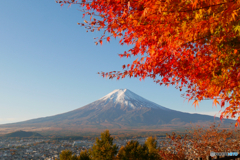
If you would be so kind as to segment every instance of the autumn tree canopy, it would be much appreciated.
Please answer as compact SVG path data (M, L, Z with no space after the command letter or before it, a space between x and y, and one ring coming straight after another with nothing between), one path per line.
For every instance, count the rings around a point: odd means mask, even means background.
M167 134L166 139L168 140L164 141L161 141L162 145L166 147L161 149L159 153L163 159L173 159L171 160L178 159L195 159L201 157L204 159L209 156L211 152L228 152L226 153L233 152L238 152L239 154L240 144L239 142L240 138L240 130L235 129L233 130L226 129L220 128L220 124L213 123L209 128L203 128L199 126L189 128L187 133L185 133L181 135L174 132L170 135ZM211 158L217 158L216 154L215 156ZM168 146L169 149L167 149Z
M103 36L95 42L102 44L103 40L110 41L112 37L119 37L119 44L134 45L130 50L124 52L120 57L127 57L141 55L141 59L137 59L131 64L123 65L123 71L103 72L99 73L104 77L113 78L137 77L141 80L150 77L157 83L161 85L175 85L177 89L184 90L183 96L189 100L194 100L194 106L198 105L198 102L207 99L213 99L215 105L219 104L223 110L221 114L221 118L238 117L238 122L240 122L240 67L240 56L239 52L240 44L240 23L239 19L240 9L240 0L84 0L80 1L72 0L57 1L57 3L70 5L75 4L79 4L82 9L83 16L89 15L90 19L78 24L86 27L88 31L103 30Z

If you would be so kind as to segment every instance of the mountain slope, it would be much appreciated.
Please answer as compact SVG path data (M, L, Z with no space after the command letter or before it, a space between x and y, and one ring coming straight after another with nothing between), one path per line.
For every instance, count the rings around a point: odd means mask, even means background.
M152 102L126 89L117 89L105 96L87 105L72 111L65 113L53 116L29 120L12 124L0 125L0 128L5 127L15 127L19 128L24 127L43 127L72 128L74 127L83 129L86 128L96 128L100 129L109 128L119 128L117 129L126 128L153 128L157 126L170 126L181 127L186 125L190 123L199 123L214 122L214 117L212 116L196 114L191 114L172 110ZM235 122L232 120L225 120L226 123ZM215 121L220 121L220 118L215 118Z

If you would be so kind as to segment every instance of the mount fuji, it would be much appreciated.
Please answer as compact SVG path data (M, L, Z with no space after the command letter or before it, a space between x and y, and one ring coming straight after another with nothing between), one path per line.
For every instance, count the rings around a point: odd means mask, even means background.
M169 109L167 108L152 102L138 95L127 89L117 89L103 97L89 104L75 110L68 112L52 116L34 119L16 123L0 125L0 130L4 128L8 128L9 129L14 128L18 129L25 128L34 128L51 129L55 128L68 130L69 129L87 130L96 129L143 129L171 127L178 128L188 125L191 123L204 124L208 122L220 122L219 118L211 116L198 114L192 114ZM235 122L234 120L224 120L224 123L228 123Z

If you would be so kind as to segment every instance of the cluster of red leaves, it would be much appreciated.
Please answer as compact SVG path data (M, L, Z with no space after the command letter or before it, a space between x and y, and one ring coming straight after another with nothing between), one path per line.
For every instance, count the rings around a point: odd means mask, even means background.
M174 133L171 135L167 135L167 137L168 141L163 141L162 144L164 146L169 146L171 147L161 149L160 153L161 157L168 159L167 157L170 155L172 160L179 159L190 159L203 157L201 158L205 159L209 156L211 151L216 152L239 152L240 150L240 130L236 130L234 131L232 130L220 129L220 125L216 126L214 123L210 128L207 129L199 127L196 128L192 127L192 129L187 134L183 135L177 135Z
M72 0L56 1L61 4L78 4L82 7L83 15L90 15L90 21L86 21L78 24L85 27L92 32L96 30L104 30L103 35L95 44L102 43L105 38L109 42L111 37L120 37L120 45L127 44L134 45L134 47L120 55L120 57L127 57L141 55L142 59L137 59L131 64L123 65L124 72L106 72L99 73L104 77L113 78L138 77L143 80L147 77L152 78L157 84L175 85L178 90L186 89L183 95L188 100L194 100L194 105L197 106L199 101L207 99L214 99L214 105L219 104L224 110L221 114L221 118L238 117L238 122L240 122L240 58L239 50L240 46L240 25L239 21L240 5L240 0L146 0L84 0L80 1ZM235 127L239 124L236 122ZM218 99L221 99L220 104ZM93 18L94 16L99 18Z
M184 154L178 154L180 153L177 154L171 153L165 150L161 150L160 149L159 154L163 160L185 160L186 159Z

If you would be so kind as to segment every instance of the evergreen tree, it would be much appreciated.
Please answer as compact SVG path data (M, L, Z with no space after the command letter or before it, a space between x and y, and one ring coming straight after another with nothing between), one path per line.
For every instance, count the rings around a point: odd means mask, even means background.
M73 160L71 159L72 157L72 152L69 150L63 150L60 154L59 158L60 156L60 160Z
M59 158L60 156L60 160L78 160L78 157L76 155L72 155L72 152L69 150L63 150L60 154Z
M90 160L89 153L88 154L87 150L83 151L81 151L79 156L78 159L81 160Z
M118 147L117 147L115 143L113 146L113 138L110 136L109 131L109 130L104 131L106 132L101 133L101 139L97 138L96 137L96 141L92 148L92 149L89 150L91 159L96 160L112 160L117 152Z
M138 160L146 160L148 155L148 150L146 145L142 146L143 145L140 145L138 141L134 141L132 140L128 142L125 147L123 145L120 149L118 153L118 158L121 160L133 160L131 159Z
M72 155L71 158L71 160L79 160L79 159L76 155Z
M149 136L146 140L144 145L147 147L148 153L148 160L153 160L160 159L160 155L158 154L159 148L157 148L157 143L156 138L150 137Z

